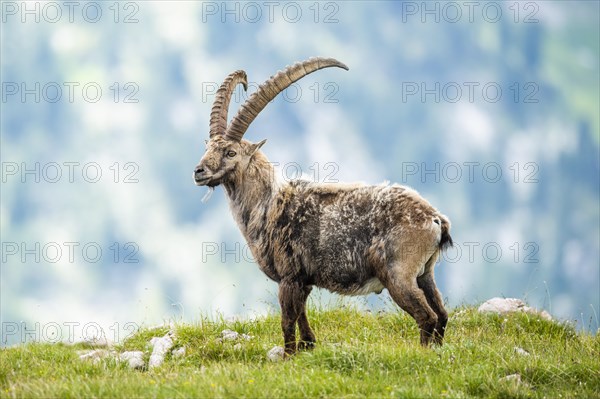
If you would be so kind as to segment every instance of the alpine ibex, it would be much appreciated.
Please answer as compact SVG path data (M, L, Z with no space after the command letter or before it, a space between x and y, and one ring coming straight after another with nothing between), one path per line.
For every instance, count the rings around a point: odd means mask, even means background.
M290 85L308 74L320 69L334 66L348 70L346 65L332 58L313 58L288 67L267 80L244 103L231 123L227 127L227 113L233 89L240 83L247 89L247 74L241 70L231 73L217 91L210 118L210 129L206 152L193 172L196 185L213 187L223 185L229 200L231 210L261 270L271 279L278 283L286 355L292 355L297 349L295 331L298 323L301 338L298 349L314 347L315 336L309 325L305 308L306 302L313 286L348 295L379 293L386 287L395 302L415 319L420 328L420 343L426 346L431 342L442 343L448 317L434 279L434 266L441 251L452 244L449 221L414 190L399 185L323 184L301 180L282 182L276 179L272 164L260 150L266 140L254 143L242 139L248 127L269 102Z

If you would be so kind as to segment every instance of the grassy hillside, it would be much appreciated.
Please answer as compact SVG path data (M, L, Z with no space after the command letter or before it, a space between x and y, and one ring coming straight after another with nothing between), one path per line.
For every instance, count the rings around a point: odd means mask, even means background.
M290 361L272 362L266 358L267 351L282 341L278 314L257 321L229 323L205 320L195 325L176 326L176 347L185 345L187 352L183 358L169 356L159 368L144 371L129 369L127 365L104 359L96 364L78 359L76 347L61 345L29 344L0 351L0 397L338 397L553 397L600 397L600 337L577 333L572 327L525 314L502 316L478 314L472 307L452 311L445 346L425 350L418 345L418 332L414 321L404 313L371 314L345 308L329 310L312 310L309 316L319 342L314 351L301 353ZM166 329L140 331L116 350L144 350L149 357L149 338L167 333ZM250 341L219 341L220 334L225 328L254 336ZM519 373L520 382L501 378ZM522 348L528 355L515 349Z

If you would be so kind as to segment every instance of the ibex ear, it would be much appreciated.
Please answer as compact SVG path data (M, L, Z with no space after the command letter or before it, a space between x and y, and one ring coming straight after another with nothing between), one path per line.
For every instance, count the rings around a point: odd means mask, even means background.
M260 142L251 144L249 151L249 155L252 155L258 150L265 144L267 140L265 139L261 141Z

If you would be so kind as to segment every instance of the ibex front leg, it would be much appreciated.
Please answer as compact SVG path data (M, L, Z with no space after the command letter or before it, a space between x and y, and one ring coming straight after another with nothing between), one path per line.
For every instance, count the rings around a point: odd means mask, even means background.
M296 324L304 306L303 305L306 298L304 287L303 287L297 282L284 280L279 283L279 298L282 314L282 319L281 323L283 332L285 347L285 352L286 356L293 355L296 351L297 347L295 331L296 331Z
M307 318L306 309L306 302L309 295L312 289L313 288L309 286L305 286L303 290L304 296L303 295L302 308L298 320L298 326L300 331L301 339L298 345L298 350L310 349L314 348L316 340L315 336L310 326Z

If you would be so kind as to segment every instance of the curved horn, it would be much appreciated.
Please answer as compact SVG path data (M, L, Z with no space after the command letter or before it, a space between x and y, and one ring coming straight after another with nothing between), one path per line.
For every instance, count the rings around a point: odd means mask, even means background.
M236 141L240 141L251 123L264 108L271 101L281 92L295 82L307 75L317 70L333 66L349 70L346 65L332 58L315 57L302 62L298 62L282 71L279 72L260 85L257 91L253 93L241 107L229 126L225 134L227 139Z
M228 75L216 93L211 112L210 119L210 124L209 137L211 138L217 134L224 134L227 127L227 118L228 110L232 93L238 83L242 83L245 91L247 88L247 78L246 73L242 70L238 70Z

